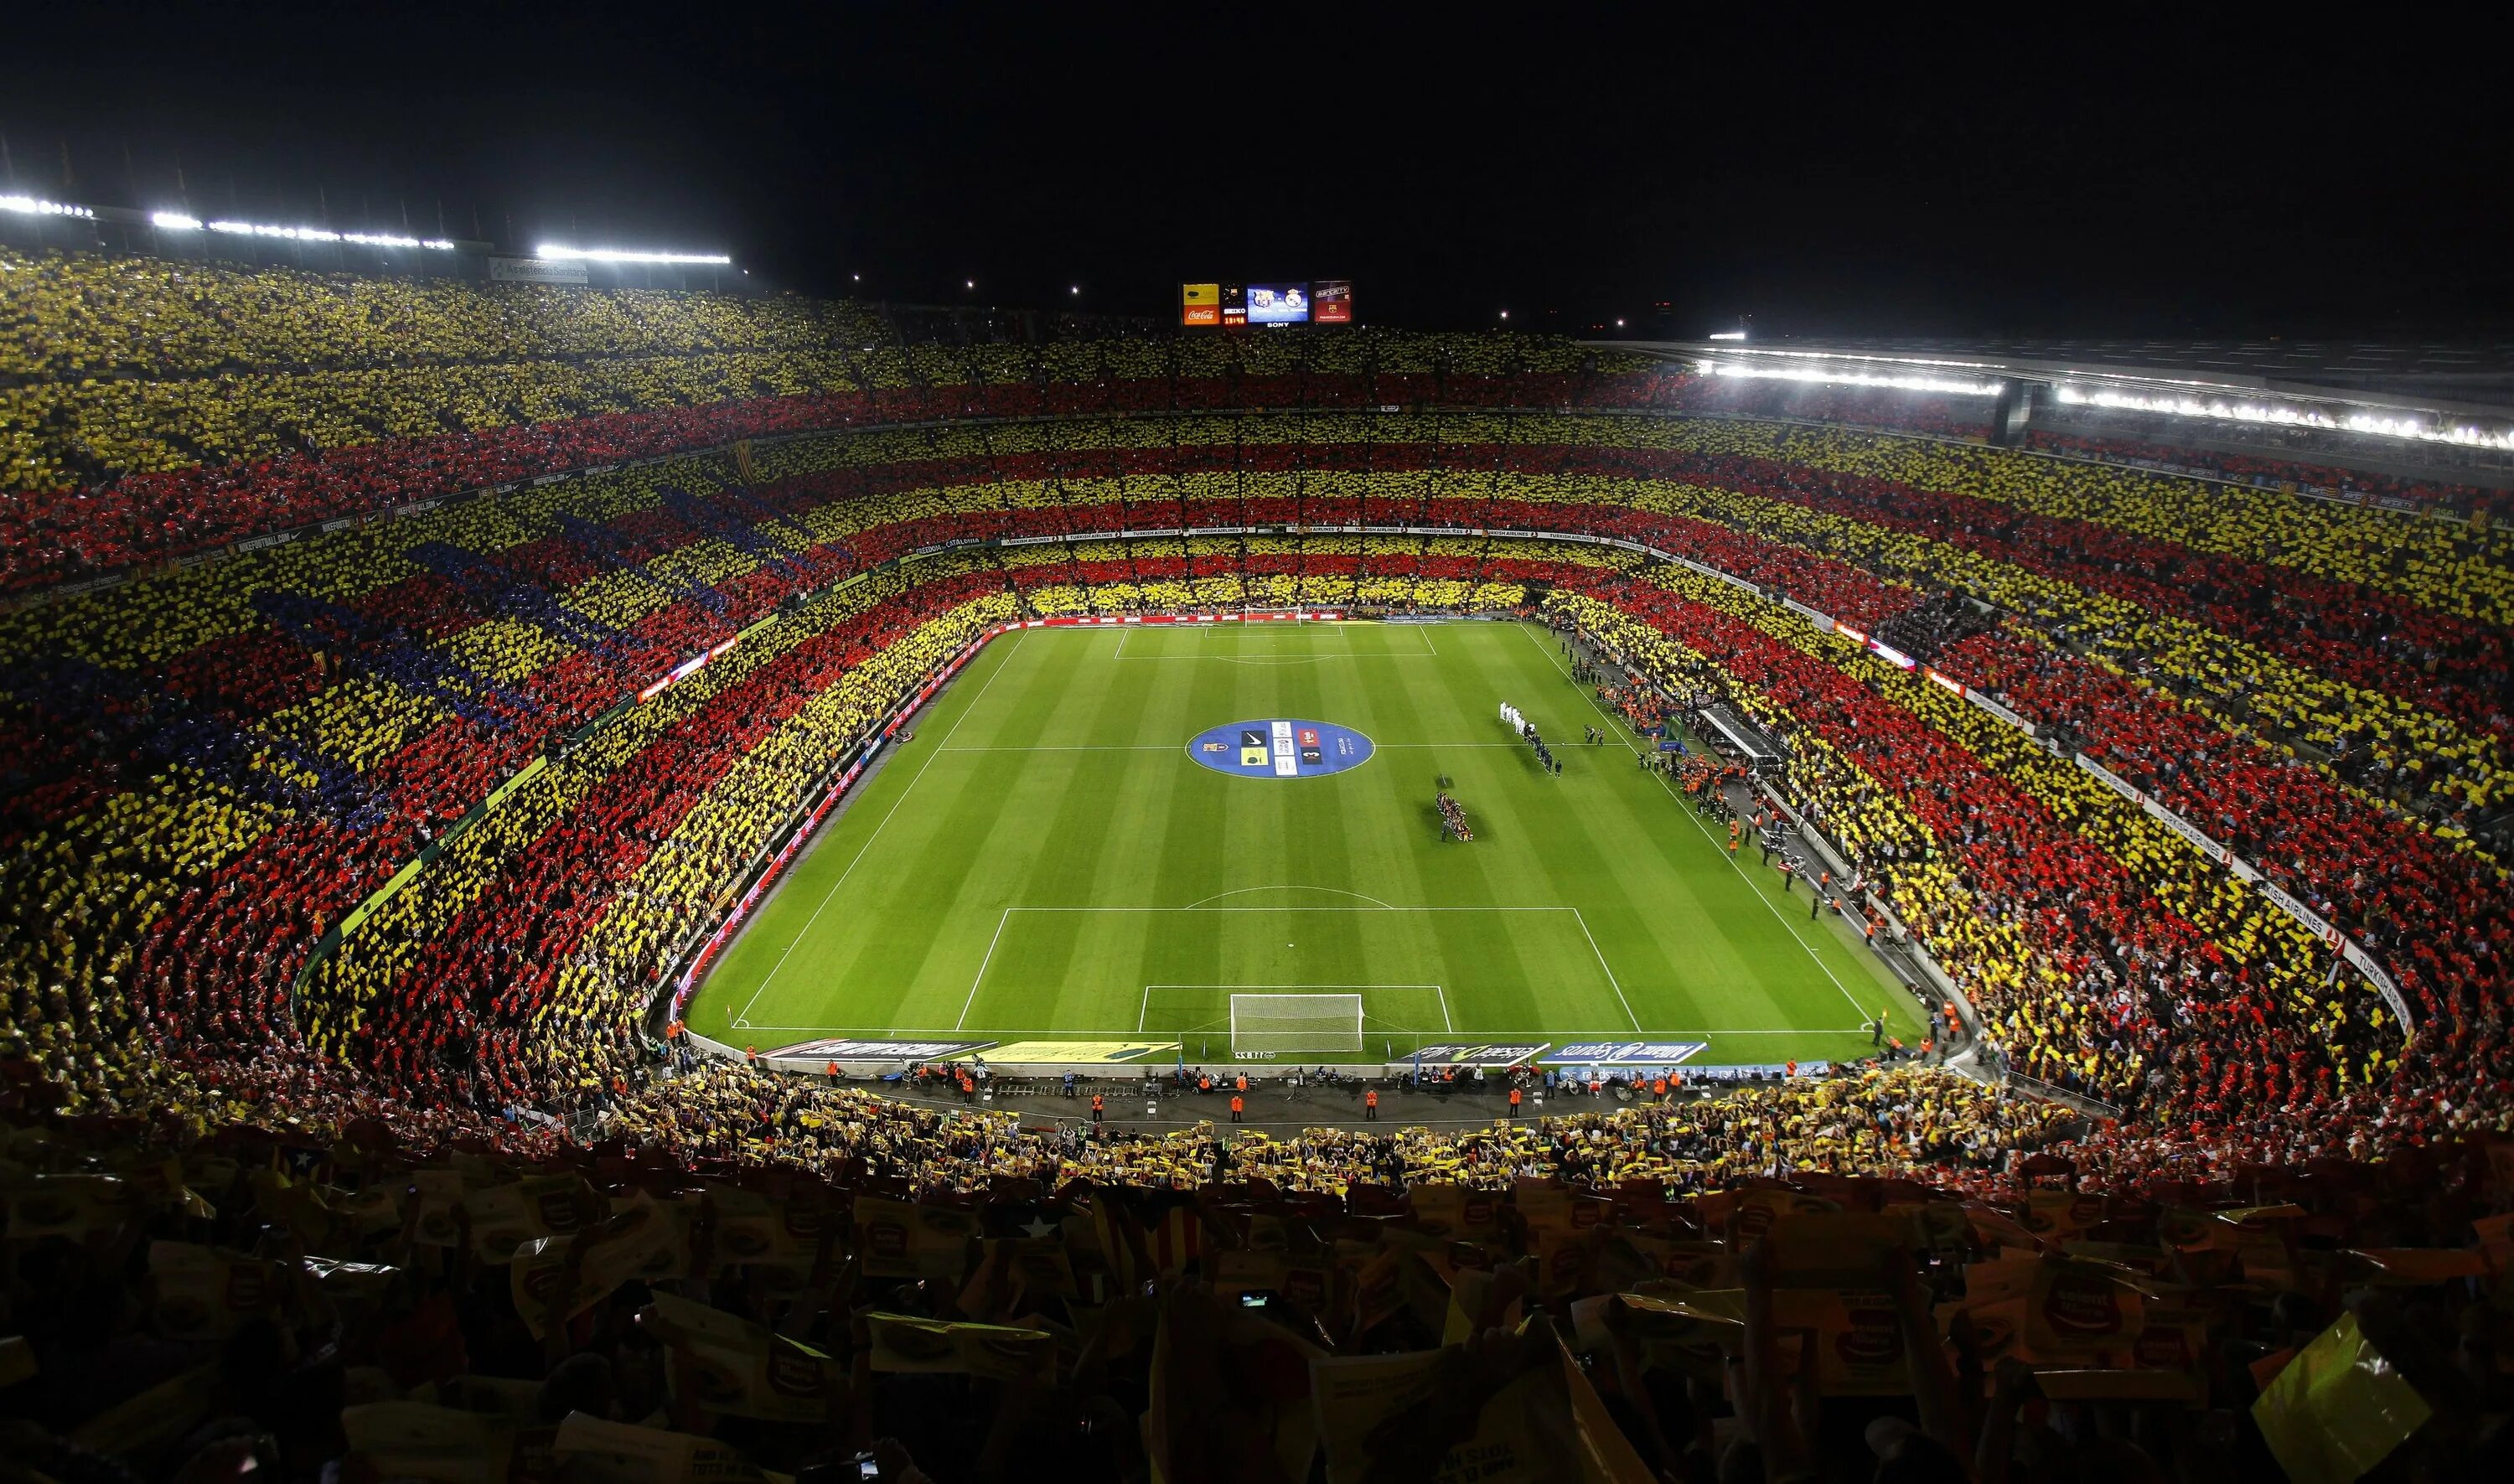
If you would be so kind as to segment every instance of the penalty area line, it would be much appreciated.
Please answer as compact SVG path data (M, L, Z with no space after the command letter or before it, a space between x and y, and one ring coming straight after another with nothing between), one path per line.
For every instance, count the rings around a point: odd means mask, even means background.
M991 940L981 964L975 976L959 1016L953 1026L955 1033L963 1026L1007 922L1012 908L1005 908L999 914L998 925Z
M1621 989L1619 982L1587 925L1584 916L1576 906L1570 909L1608 980L1618 1001L1624 1008L1635 1031L1641 1031L1641 1023Z

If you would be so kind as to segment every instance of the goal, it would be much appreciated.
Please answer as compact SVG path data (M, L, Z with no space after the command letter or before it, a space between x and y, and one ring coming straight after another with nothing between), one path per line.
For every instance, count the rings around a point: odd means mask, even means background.
M1363 1043L1362 995L1356 993L1235 993L1230 996L1231 1044L1235 1057L1317 1053L1359 1054Z

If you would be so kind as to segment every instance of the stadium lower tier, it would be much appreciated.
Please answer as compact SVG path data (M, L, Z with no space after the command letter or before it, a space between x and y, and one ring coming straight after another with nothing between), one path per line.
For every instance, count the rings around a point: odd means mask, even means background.
M1634 715L1717 693L1794 742L1784 785L1976 1003L1990 1040L2017 1070L2123 1106L2145 1124L2219 1128L2267 1103L2305 1128L2382 1099L2394 1123L2494 1116L2466 1096L2504 1038L2498 963L2504 873L2447 820L2401 807L2442 796L2370 787L2336 714L2288 727L2260 710L2266 697L2350 694L2399 751L2453 782L2494 780L2493 738L2301 668L2270 648L2154 612L2120 621L2118 508L2086 506L2072 537L1987 536L1997 501L1966 495L1920 533L1886 503L1938 498L1827 472L1844 443L1798 472L1681 446L1702 431L1622 418L1439 413L1411 416L1156 419L854 432L718 454L539 486L275 547L15 615L0 625L14 767L4 824L13 908L11 1038L93 1100L129 1096L128 1068L177 1051L315 1076L314 1065L471 1107L588 1096L639 1058L638 1012L764 838L873 719L976 633L1016 617L1281 604L1523 610L1608 639L1661 690L1621 699ZM2087 754L2179 818L2180 827L1956 694L1969 683L2079 737ZM2272 888L2318 913L2400 982L2397 1007L2346 971ZM1884 652L1807 623L1813 611L1874 633ZM1500 539L1477 531L1561 532L1627 545ZM304 1044L329 1059L302 1069L273 1059ZM2229 873L2229 849L2267 879Z
M401 838L417 859L359 857L385 806L377 798L326 815L318 782L240 792L278 760L264 752L223 781L180 767L21 843L16 902L47 903L66 930L19 936L11 1040L93 1106L140 1105L264 1080L382 1086L450 1115L525 1103L564 1112L615 1098L652 1060L637 1031L667 970L851 744L987 628L1028 615L1303 603L1532 611L1610 644L1658 686L1612 695L1629 719L1650 725L1680 697L1743 707L1791 744L1786 787L1972 996L1992 1041L2018 1070L2126 1105L2149 1129L2245 1129L2294 1153L2366 1134L2338 1112L2413 1111L2478 1066L2445 1036L2404 1058L2400 1025L2365 987L2326 983L2315 943L2147 816L2009 734L1980 731L1977 710L1747 589L1607 546L1461 538L1206 538L1129 542L1122 562L1067 540L929 553L782 601L672 685L607 713L492 791L440 841L424 820ZM2490 1043L2455 1029L2482 1061Z
M1602 1111L1561 1111L1457 1134L1196 1129L1153 1139L856 1090L801 1088L719 1064L678 1072L631 1103L590 1150L521 1133L516 1149L440 1149L360 1115L183 1126L41 1116L28 1079L7 1088L15 1457L40 1477L197 1478L215 1471L353 1478L619 1477L624 1459L747 1481L870 1462L896 1480L1233 1476L1413 1467L1602 1481L1710 1475L1722 1432L1751 1424L1720 1471L1752 1473L1757 1453L1822 1478L1890 1474L1966 1478L1965 1458L2053 1475L2052 1459L2080 1453L2132 1477L2337 1477L2489 1478L2501 1419L2506 1198L2490 1172L2504 1143L2443 1141L2372 1163L2156 1180L2101 1196L2053 1183L2066 1162L2029 1153L2039 1110L1940 1073L1880 1072ZM1387 1393L1456 1371L1462 1391L1415 1425ZM2330 1399L2330 1366L2358 1375L2355 1401Z

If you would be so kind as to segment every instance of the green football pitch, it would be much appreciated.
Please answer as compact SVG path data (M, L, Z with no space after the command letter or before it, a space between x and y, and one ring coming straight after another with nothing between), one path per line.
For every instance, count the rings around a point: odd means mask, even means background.
M1156 1044L1193 1060L1230 1061L1233 995L1358 995L1363 1046L1358 1055L1283 1054L1286 1062L1402 1059L1418 1045L1468 1042L1702 1041L1698 1065L1828 1060L1866 1052L1865 1022L1881 1008L1913 1039L1918 1010L1833 913L1811 922L1805 889L1787 895L1751 844L1738 855L1635 754L1642 742L1571 680L1556 635L1534 624L1466 621L1033 628L996 638L959 676L791 870L714 965L686 1017L697 1033L763 1052L826 1035ZM1325 776L1229 775L1247 727L1279 719L1325 723L1369 740L1363 762ZM1549 775L1496 714L1506 701L1541 730L1564 770ZM1444 841L1434 798L1445 777L1475 838ZM1594 724L1609 743L1577 741Z

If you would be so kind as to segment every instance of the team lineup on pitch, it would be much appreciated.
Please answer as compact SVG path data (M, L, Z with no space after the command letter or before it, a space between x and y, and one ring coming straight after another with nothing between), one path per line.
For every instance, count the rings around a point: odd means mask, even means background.
M1081 1060L1231 1061L1234 1046L1281 1046L1284 1061L1398 1061L1435 1044L1648 1045L1654 1058L1720 1065L1815 1062L1864 1053L1879 1011L1903 1034L1919 1024L1909 998L1848 934L1705 824L1659 774L1636 766L1641 741L1571 678L1557 634L1530 623L1465 621L1437 624L1363 622L1030 628L999 636L973 660L769 897L716 963L687 1013L695 1031L762 1052L837 1035L1055 1043ZM1542 730L1559 773L1495 714L1501 703ZM1451 840L1435 800L1445 792L1473 819L1474 843ZM1566 745L1593 726L1608 742Z

